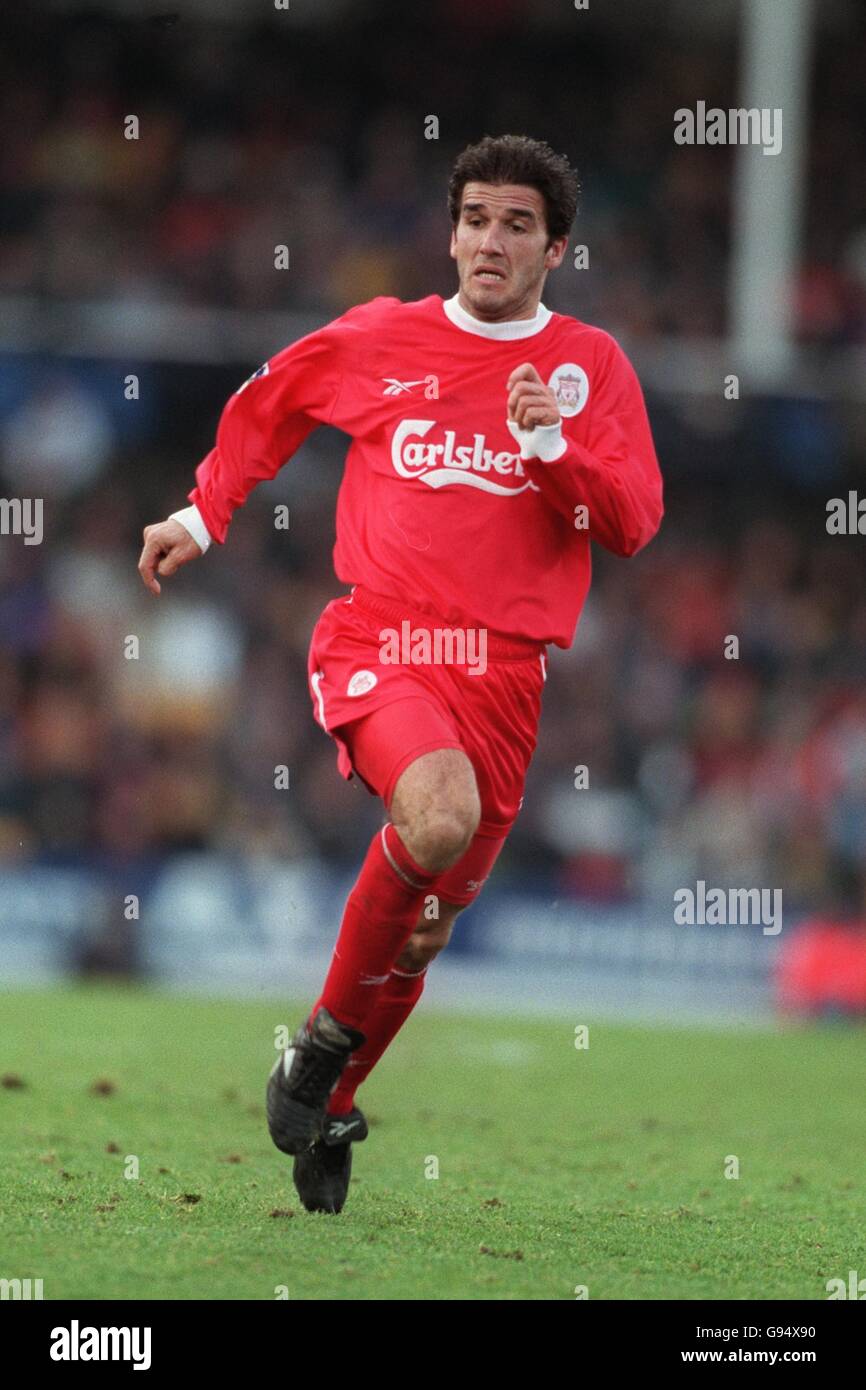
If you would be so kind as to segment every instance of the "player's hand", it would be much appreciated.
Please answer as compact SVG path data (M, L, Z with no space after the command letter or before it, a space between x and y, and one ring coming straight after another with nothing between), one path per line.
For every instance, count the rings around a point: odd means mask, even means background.
M143 533L144 545L138 565L138 569L145 587L158 596L162 588L155 576L169 577L175 573L181 566L198 557L204 552L181 523L171 518L161 523L145 527Z
M506 385L508 393L508 418L515 421L521 429L533 429L536 425L549 426L558 423L560 419L559 409L553 391L546 386L532 364L524 363L513 370Z

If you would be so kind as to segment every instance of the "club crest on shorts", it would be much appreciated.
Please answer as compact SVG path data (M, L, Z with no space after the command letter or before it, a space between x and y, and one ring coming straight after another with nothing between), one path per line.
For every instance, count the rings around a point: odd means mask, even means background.
M554 392L560 414L564 417L571 417L580 413L587 403L589 394L589 379L583 368L573 363L565 363L557 367L551 375L548 382L548 388Z
M366 670L354 672L347 686L347 696L352 697L361 696L373 688L377 683L377 677L372 671Z

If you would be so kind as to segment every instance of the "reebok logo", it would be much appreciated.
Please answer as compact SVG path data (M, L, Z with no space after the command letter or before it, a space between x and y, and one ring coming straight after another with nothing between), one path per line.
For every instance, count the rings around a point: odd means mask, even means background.
M405 393L410 393L412 388L425 384L426 378L418 380L405 382L395 378L381 378L387 385L383 391L383 395L390 396L396 396Z
M339 1121L333 1121L329 1126L328 1134L340 1137L342 1137L352 1129L358 1126L359 1122L358 1120L347 1123Z

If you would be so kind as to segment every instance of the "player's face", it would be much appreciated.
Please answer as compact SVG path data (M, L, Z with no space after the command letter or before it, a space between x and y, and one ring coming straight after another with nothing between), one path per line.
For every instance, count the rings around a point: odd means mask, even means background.
M463 189L460 216L451 236L450 255L456 260L460 285L458 300L465 310L481 320L500 321L532 317L536 312L547 271L560 265L568 241L564 237L548 245L544 199L537 189L522 185L497 185L468 181Z

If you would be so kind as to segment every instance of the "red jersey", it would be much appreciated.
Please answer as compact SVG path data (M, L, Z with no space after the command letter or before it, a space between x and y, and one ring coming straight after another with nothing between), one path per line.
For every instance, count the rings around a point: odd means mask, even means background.
M272 478L319 424L333 425L352 437L338 499L334 564L338 578L458 625L569 647L590 585L590 539L619 555L632 555L654 537L662 518L662 485L639 382L624 352L607 333L540 306L534 319L497 324L475 320L454 300L432 295L414 303L383 296L359 306L272 357L225 405L214 447L196 470L196 488L189 494L213 539L223 543L232 514L259 481ZM567 448L555 462L525 459L506 425L506 383L512 370L528 360L556 394Z

